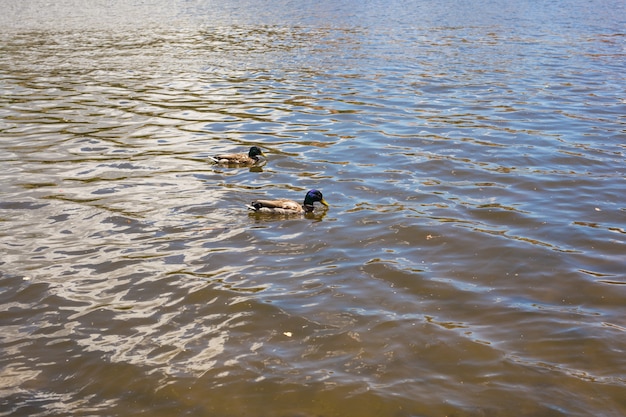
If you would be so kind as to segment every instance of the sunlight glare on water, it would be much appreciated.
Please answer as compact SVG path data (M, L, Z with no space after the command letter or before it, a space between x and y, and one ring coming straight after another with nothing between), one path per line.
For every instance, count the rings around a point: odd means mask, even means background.
M127 3L12 1L5 1L0 19L0 274L1 336L0 416L108 415L311 416L598 416L617 417L626 414L625 303L626 204L624 199L626 124L624 61L626 54L625 5L619 1L434 2L162 1ZM322 191L331 208L298 217L250 215L245 205L256 199L291 198L300 202L313 187ZM250 167L212 165L209 156L225 152L246 152L253 144L265 150L266 162Z

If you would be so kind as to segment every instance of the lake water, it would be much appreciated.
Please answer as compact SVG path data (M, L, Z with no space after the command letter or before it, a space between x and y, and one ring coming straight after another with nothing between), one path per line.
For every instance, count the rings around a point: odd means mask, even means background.
M529 1L197 1L97 2L5 0L0 18L0 416L35 416L478 417L625 416L626 407L626 3L617 0ZM300 201L311 187L322 191L331 208L304 217L276 218L250 215L244 205L257 198L289 197ZM246 150L254 144L266 151L268 162L251 168L223 167L208 163L210 154Z

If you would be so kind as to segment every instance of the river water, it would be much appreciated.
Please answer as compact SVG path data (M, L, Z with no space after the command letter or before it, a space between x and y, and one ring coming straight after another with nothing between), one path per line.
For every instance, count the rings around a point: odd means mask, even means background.
M98 2L5 0L0 21L0 415L5 416L407 416L422 417L577 416L626 416L626 69L626 2L609 0L497 1L194 1ZM244 205L256 198L288 197L300 201L311 187L322 191L331 208L305 217L276 218L250 215ZM210 154L246 150L254 144L266 151L268 162L251 168L223 167L208 163Z

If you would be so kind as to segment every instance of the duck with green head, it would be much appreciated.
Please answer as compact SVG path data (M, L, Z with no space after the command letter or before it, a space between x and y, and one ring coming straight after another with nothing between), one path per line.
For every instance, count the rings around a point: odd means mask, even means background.
M254 165L260 161L259 156L267 157L258 146L252 146L247 154L245 153L229 153L216 155L210 157L214 162L223 165Z
M295 201L287 199L265 200L257 200L252 202L247 208L257 213L282 214L301 214L313 212L315 208L314 203L318 202L327 207L330 205L325 201L321 192L312 188L306 195L303 204L300 204Z

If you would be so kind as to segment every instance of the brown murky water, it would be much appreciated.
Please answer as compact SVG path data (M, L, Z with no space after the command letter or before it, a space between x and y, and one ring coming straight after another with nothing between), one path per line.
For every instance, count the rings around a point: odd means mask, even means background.
M157 1L135 4L4 1L0 27L0 325L0 416L419 416L622 416L626 414L626 187L625 4L617 1L527 2L289 2ZM309 188L321 189L331 209L300 219L249 216L244 204L260 196L302 199ZM267 163L251 169L210 165L210 154L244 150L256 144L268 153Z

